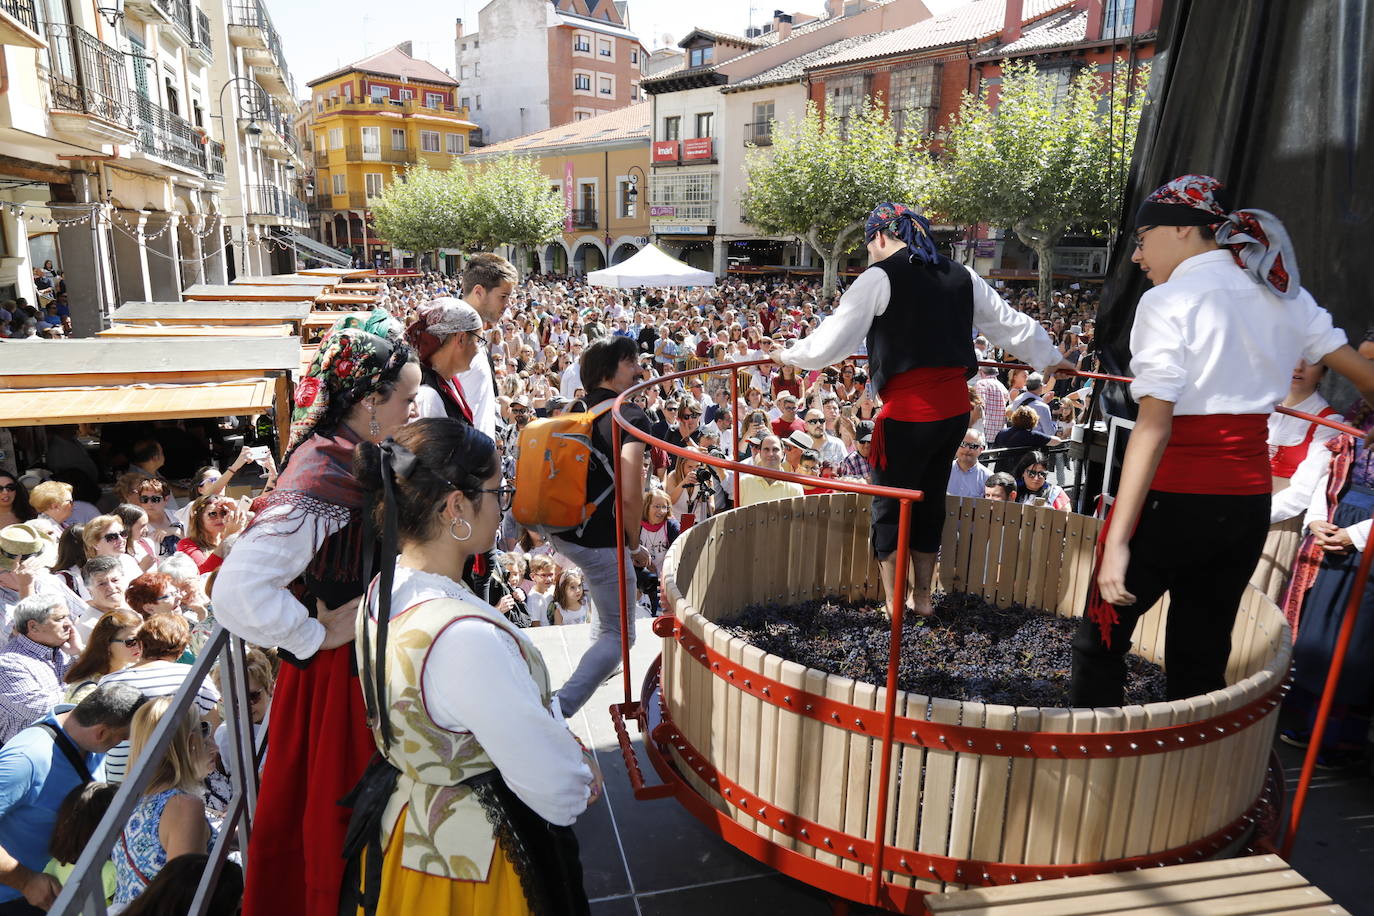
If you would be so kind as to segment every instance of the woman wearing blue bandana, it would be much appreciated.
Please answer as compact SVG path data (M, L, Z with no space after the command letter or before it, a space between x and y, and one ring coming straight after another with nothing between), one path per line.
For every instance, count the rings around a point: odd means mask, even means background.
M939 254L930 235L928 221L911 207L887 202L872 210L864 229L871 265L841 298L837 310L811 335L786 351L774 350L771 358L780 364L815 370L849 358L866 339L871 377L884 402L876 419L871 452L874 484L924 491L926 500L914 504L911 514L908 609L925 616L932 613L930 588L945 515L945 494L951 463L969 425L968 379L978 370L972 342L976 328L992 342L1048 374L1057 369L1072 370L1038 322L1010 308L991 287L971 270ZM893 594L900 505L895 499L875 498L873 507L872 541L888 596Z

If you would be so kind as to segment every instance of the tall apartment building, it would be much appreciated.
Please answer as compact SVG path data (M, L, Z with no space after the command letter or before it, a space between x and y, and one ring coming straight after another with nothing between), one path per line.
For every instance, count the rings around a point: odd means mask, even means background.
M224 34L215 34L206 7L198 0L136 0L109 6L6 0L0 19L5 89L0 95L0 202L6 203L0 229L0 297L21 296L35 303L32 269L50 260L65 273L75 334L89 336L103 327L112 308L127 300L178 300L185 285L224 276L223 203L225 170L221 128L212 117L216 103L209 70L214 57L225 52Z
M494 143L597 115L642 100L639 84L649 65L649 52L628 26L626 3L621 0L493 0L479 11L477 32L466 32L462 19L457 20L455 44L456 74L462 85L463 105L469 106L484 143Z
M466 153L475 124L468 118L468 108L458 103L459 82L433 64L413 57L408 41L311 81L314 181L322 243L349 252L365 264L390 264L391 252L370 226L370 205L402 169L419 161L439 170L453 167L456 157Z

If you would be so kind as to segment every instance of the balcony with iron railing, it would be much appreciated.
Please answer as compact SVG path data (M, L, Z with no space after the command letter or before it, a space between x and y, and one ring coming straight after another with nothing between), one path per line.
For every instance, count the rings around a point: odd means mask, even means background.
M716 220L717 201L711 200L686 200L661 198L651 200L650 218L656 221L670 221L680 223L713 224ZM653 214L655 210L659 211L658 215Z
M38 19L34 0L0 0L0 36L5 44L21 44L33 46L37 43L33 39L39 35Z
M360 145L348 145L345 149L345 158L347 162L379 162L400 165L414 164L417 160L417 152L412 149L395 149L384 147L370 150Z
M211 34L209 16L198 8L195 12L196 20L196 26L194 39L191 45L192 50L200 54L206 62L213 60L213 44Z
M750 122L745 125L744 141L746 145L752 144L756 146L770 146L772 142L772 136L773 120L758 122Z
M265 8L261 3L251 0L247 2L230 4L228 8L229 35L232 42L243 48L245 61L254 67L260 77L279 83L281 92L292 99L296 97L294 80L290 74L280 37L275 29Z
M225 172L225 147L223 143L211 140L207 145L208 155L208 167L207 172L210 177L223 180Z
M132 139L134 115L123 54L78 26L48 22L46 29L48 44L48 77L51 97L50 114L55 131L84 139L99 138L95 142L128 142Z
M190 0L172 0L172 20L175 30L188 45L193 45L195 41L195 23L192 6Z
M203 131L175 113L165 110L148 99L138 96L135 101L137 138L136 147L142 153L186 169L209 174L206 146L208 142Z
M308 222L308 211L303 202L276 185L249 185L244 188L243 201L245 213L250 216L269 217L281 217L285 221L304 224Z
M397 112L408 115L427 115L437 117L450 117L460 120L468 120L469 111L467 107L448 104L428 105L421 99L390 99L378 100L334 97L321 100L319 114L327 115L346 108L350 113Z
M594 229L598 227L597 216L597 210L594 208L576 208L571 210L571 220L574 228L585 229Z

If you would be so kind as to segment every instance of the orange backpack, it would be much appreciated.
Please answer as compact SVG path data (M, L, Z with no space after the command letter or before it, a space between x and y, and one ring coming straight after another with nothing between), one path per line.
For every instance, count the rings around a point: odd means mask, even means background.
M514 519L526 528L544 535L575 530L579 535L598 507L613 491L614 467L608 458L592 445L594 423L614 405L614 399L607 399L591 411L533 420L519 433L515 481L516 491L512 507ZM596 496L588 493L589 470L593 461L599 461L612 479L612 484Z

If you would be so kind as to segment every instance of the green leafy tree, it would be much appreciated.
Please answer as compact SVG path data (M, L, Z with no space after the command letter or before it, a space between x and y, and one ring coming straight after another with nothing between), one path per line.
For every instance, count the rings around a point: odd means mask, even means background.
M866 100L846 118L826 118L810 103L803 118L783 122L775 126L771 150L753 149L746 156L747 183L741 202L749 222L768 234L801 236L821 256L824 266L823 292L828 295L835 293L840 260L860 242L865 216L876 204L886 201L913 203L921 196L926 172L922 152L900 141L879 101Z
M529 261L528 254L531 248L558 237L563 230L565 217L563 201L552 189L549 178L541 171L536 161L528 157L509 155L492 160L472 170L469 179L473 192L467 206L473 244L487 250L509 244L516 249L516 261L523 273Z
M377 235L393 246L417 253L445 248L461 248L461 240L468 236L466 226L472 189L464 169L432 170L422 162L397 175L371 207Z
M1136 70L1133 80L1127 67L1118 67L1116 77L1085 70L1076 75L1063 97L1056 99L1056 79L1038 71L1033 63L1003 63L999 95L992 100L985 81L979 94L965 92L958 112L950 121L928 189L928 205L949 222L969 225L983 223L1009 229L1039 257L1039 292L1041 301L1050 301L1054 248L1069 229L1104 235L1115 232L1149 70Z

